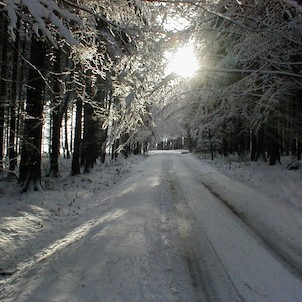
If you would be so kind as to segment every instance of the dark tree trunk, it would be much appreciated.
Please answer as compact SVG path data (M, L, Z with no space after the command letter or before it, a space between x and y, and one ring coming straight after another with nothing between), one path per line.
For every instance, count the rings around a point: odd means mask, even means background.
M275 165L278 161L280 164L280 158L279 139L277 129L272 125L270 125L270 126L268 129L267 146L268 155L269 159L269 165Z
M117 158L118 156L118 151L117 151L119 147L120 143L119 144L119 139L115 140L114 141L112 147L111 159L113 160Z
M96 159L97 155L95 136L97 130L95 127L95 122L93 119L93 115L94 111L92 106L89 104L85 104L84 109L84 136L82 149L84 170L84 173L89 173L91 168L92 169Z
M20 92L18 107L18 111L17 126L16 124L17 131L16 135L18 144L17 145L17 150L18 154L21 154L22 144L21 135L22 137L24 123L25 111L25 102L27 95L27 87L30 67L28 63L23 59L24 57L28 61L30 61L30 55L32 39L31 38L32 34L29 30L26 35L27 28L26 30L26 25L23 24L23 27L21 27L22 34L24 38L22 41L21 46L23 58L22 58L21 62L22 62L20 79L21 81L20 87Z
M227 157L228 155L228 147L227 140L226 136L223 137L223 141L222 148L223 148L222 152L224 157Z
M291 137L291 155L296 157L297 153L296 143L296 139L295 137Z
M7 109L5 114L6 116L6 132L7 150L6 154L8 155L8 159L11 160L14 156L14 138L15 124L14 126L15 120L15 102L13 99L12 91L13 85L12 86L13 80L14 52L13 53L14 46L9 41L7 44L7 52L5 64L6 64L6 73L5 78L6 82L5 87L5 95L6 105ZM11 164L9 161L9 168L11 168Z
M145 142L144 140L143 149L143 154L146 154L148 151L149 142L146 140ZM184 147L183 144L184 146L183 142L183 138L182 137L182 142L181 149L185 148Z
M16 141L16 100L12 99L11 105L10 108L10 131L8 155L9 157L9 169L10 171L14 171L16 167L17 163Z
M42 41L38 41L33 37L31 48L31 54L30 59L35 68L31 67L29 71L29 86L27 90L26 113L26 117L24 121L24 131L22 145L19 180L23 187L24 192L31 188L35 190L41 190L41 150L42 128L43 99L44 89L44 81L41 76L40 72L43 72L45 65L45 58L46 54L45 45Z
M59 75L61 71L61 62L60 57L61 53L60 50L56 50L55 55L55 59L53 68L56 75L54 79L54 85L53 89L54 91L52 108L53 107L52 115L51 140L50 165L49 176L54 177L59 177L59 167L58 163L60 143L60 133L62 120L63 116L63 112L61 110L61 94L62 92Z
M73 152L74 135L74 105L75 104L71 103L71 110L70 127L70 154L74 153Z
M137 155L142 153L142 144L140 142L136 142L134 145L133 152L134 155Z
M120 139L120 144L121 144L123 148L122 147L121 153L125 156L123 157L128 158L131 152L129 143L129 139L130 137L128 133L126 133L122 135Z
M259 129L257 139L257 157L256 155L257 160L260 159L262 159L265 163L267 160L267 158L265 152L265 131L263 126Z
M93 167L99 155L101 154L103 143L104 130L102 129L101 118L96 116L94 107L90 103L86 103L84 107L84 127L83 150L83 157L84 173L89 173ZM90 71L88 74L87 72L86 87L86 92L88 96L93 97L94 103L97 104L99 108L104 109L105 99L105 95L104 86L108 83L99 77L94 84Z
M68 137L68 111L67 106L64 114L65 117L64 121L66 122L64 123L65 127L64 126L65 134L65 139L64 146L67 160L68 159L70 158L69 144Z
M251 161L256 161L261 158L262 160L266 162L267 161L265 153L265 142L264 129L265 128L261 127L258 132L257 135L253 132L251 136Z
M240 159L244 161L248 159L247 153L249 149L249 139L250 141L249 133L246 132L243 123L243 121L239 120L238 119L236 127L237 137L237 151L239 159Z
M64 53L60 50L56 50L55 55L55 59L53 68L55 73L54 85L53 90L54 90L53 101L52 126L51 141L50 164L50 168L49 175L53 177L59 177L59 166L58 161L60 153L60 149L61 131L63 118L65 112L65 123L67 123L67 112L68 104L70 100L70 93L67 91L63 97L62 96L64 93L63 88L61 84L63 80L61 74L68 60L64 60ZM67 125L65 124L66 131L67 133Z
M102 163L105 163L106 153L106 145L108 133L108 128L107 126L104 130L103 125L106 120L106 118L110 111L112 99L110 96L111 96L111 82L110 78L111 78L110 74L108 74L106 79L105 80L100 77L99 77L97 82L98 90L95 96L95 101L99 102L100 106L104 112L104 116L99 117L98 127L99 127L97 139L98 143L98 154Z
M82 112L83 104L81 98L77 100L76 112L75 131L74 144L72 161L71 174L72 175L77 175L81 173L80 168L80 154L81 144L82 124Z
M17 131L16 126L16 116L17 104L19 100L19 90L20 92L19 85L21 72L20 70L22 66L19 54L21 47L21 43L19 35L20 29L20 18L17 24L18 29L16 35L16 40L14 44L13 61L12 77L13 81L12 82L11 93L10 116L10 127L9 148L8 152L9 158L9 170L14 171L16 167L17 163L17 150L16 135Z
M106 155L106 144L107 138L108 128L104 129L101 129L100 132L100 150L99 154L101 162L104 163L105 163Z
M190 152L192 152L194 147L194 145L193 141L189 127L186 127L187 138L186 136L186 138L189 151Z
M269 141L268 153L269 157L269 165L275 165L278 161L280 164L280 159L279 144L273 139Z
M0 18L0 172L3 171L4 148L4 128L5 106L5 98L6 84L5 80L6 76L6 67L7 45L8 41L7 40L6 27L7 25L4 18Z
M59 168L58 161L59 155L60 139L60 135L61 121L59 111L58 113L59 109L58 107L53 110L52 117L51 146L50 161L50 165L49 176L52 177L58 177L59 175Z
M257 161L257 137L254 132L252 132L251 137L251 161Z

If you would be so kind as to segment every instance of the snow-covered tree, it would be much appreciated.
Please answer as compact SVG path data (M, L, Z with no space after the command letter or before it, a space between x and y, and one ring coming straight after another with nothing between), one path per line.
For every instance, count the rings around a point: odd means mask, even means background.
M65 115L65 145L72 145L73 152L72 175L80 172L79 166L83 164L87 172L97 157L104 152L107 141L109 124L115 139L125 135L132 139L131 143L142 142L150 133L149 125L150 121L148 96L148 90L153 88L155 76L160 68L160 50L154 44L163 33L149 25L157 23L154 13L159 11L153 5L142 1L88 1L69 1L65 0L51 1L38 0L30 1L6 0L0 2L2 20L1 27L1 35L8 31L10 39L6 43L23 43L18 56L22 62L22 80L25 84L28 78L39 79L36 97L31 96L31 86L24 86L24 91L17 99L20 109L18 117L22 117L17 125L17 131L25 130L18 137L22 138L23 151L21 156L20 177L25 189L30 189L32 183L35 189L40 189L41 167L41 141L43 124L47 121L50 132L50 168L49 175L59 176L58 159L61 141L61 130L63 118ZM68 143L67 125L68 109L76 107L77 114L74 135ZM8 89L8 72L2 68L1 95L6 96ZM36 49L36 44L44 50L44 58L37 56L40 61L36 62L30 51ZM1 43L1 60L6 60L8 45ZM30 124L37 131L35 139L31 134ZM37 104L38 112L30 111L33 103ZM7 115L4 103L0 114ZM29 172L29 167L35 167L35 173ZM2 150L7 143L3 137L0 142L4 144ZM10 127L5 124L3 130ZM14 133L12 126L10 133ZM80 141L83 133L84 139ZM4 116L1 121L6 121ZM145 129L139 134L140 129Z
M191 92L188 96L196 113L194 119L190 119L190 126L200 138L200 132L211 130L212 135L222 144L224 140L233 146L228 147L229 151L235 151L239 152L249 149L249 139L251 131L261 141L259 135L265 127L267 146L274 146L273 150L267 150L274 164L280 145L280 120L286 118L283 114L284 103L288 103L297 98L301 89L301 58L299 51L302 42L301 29L301 6L295 1L252 1L220 1L213 3L207 10L201 9L196 34L196 39L199 45L200 67L199 77L192 83Z

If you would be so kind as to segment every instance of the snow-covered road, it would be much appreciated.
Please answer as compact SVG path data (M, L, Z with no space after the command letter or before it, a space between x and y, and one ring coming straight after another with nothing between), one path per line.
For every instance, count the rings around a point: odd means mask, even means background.
M13 301L121 301L187 302L204 301L270 301L279 302L302 301L302 227L301 212L286 207L246 186L227 177L190 154L178 152L154 152L138 165L130 176L124 181L92 202L87 213L79 215L78 226L20 265L17 271L0 283L0 300L4 302Z

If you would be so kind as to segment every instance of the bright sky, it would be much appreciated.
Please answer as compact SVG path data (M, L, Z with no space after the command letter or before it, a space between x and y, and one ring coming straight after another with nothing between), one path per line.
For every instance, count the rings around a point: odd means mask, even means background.
M173 73L173 72L180 76L185 78L193 76L197 70L199 66L198 67L198 62L194 52L193 43L189 43L179 48L173 53L171 53L167 54L168 64L167 69L167 73Z

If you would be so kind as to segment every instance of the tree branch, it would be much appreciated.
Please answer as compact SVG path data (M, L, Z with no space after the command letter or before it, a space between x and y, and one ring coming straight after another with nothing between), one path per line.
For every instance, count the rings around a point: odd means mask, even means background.
M94 12L90 9L87 7L83 6L79 4L76 4L68 0L62 0L62 2L70 6L86 12L96 17L102 21L104 22L111 27L118 28L116 25L103 16Z
M297 78L301 78L302 80L302 75L293 73L280 71L274 70L253 70L235 69L231 69L209 68L204 67L200 68L201 73L203 71L215 72L228 73L253 74L270 74L274 75L287 76Z

